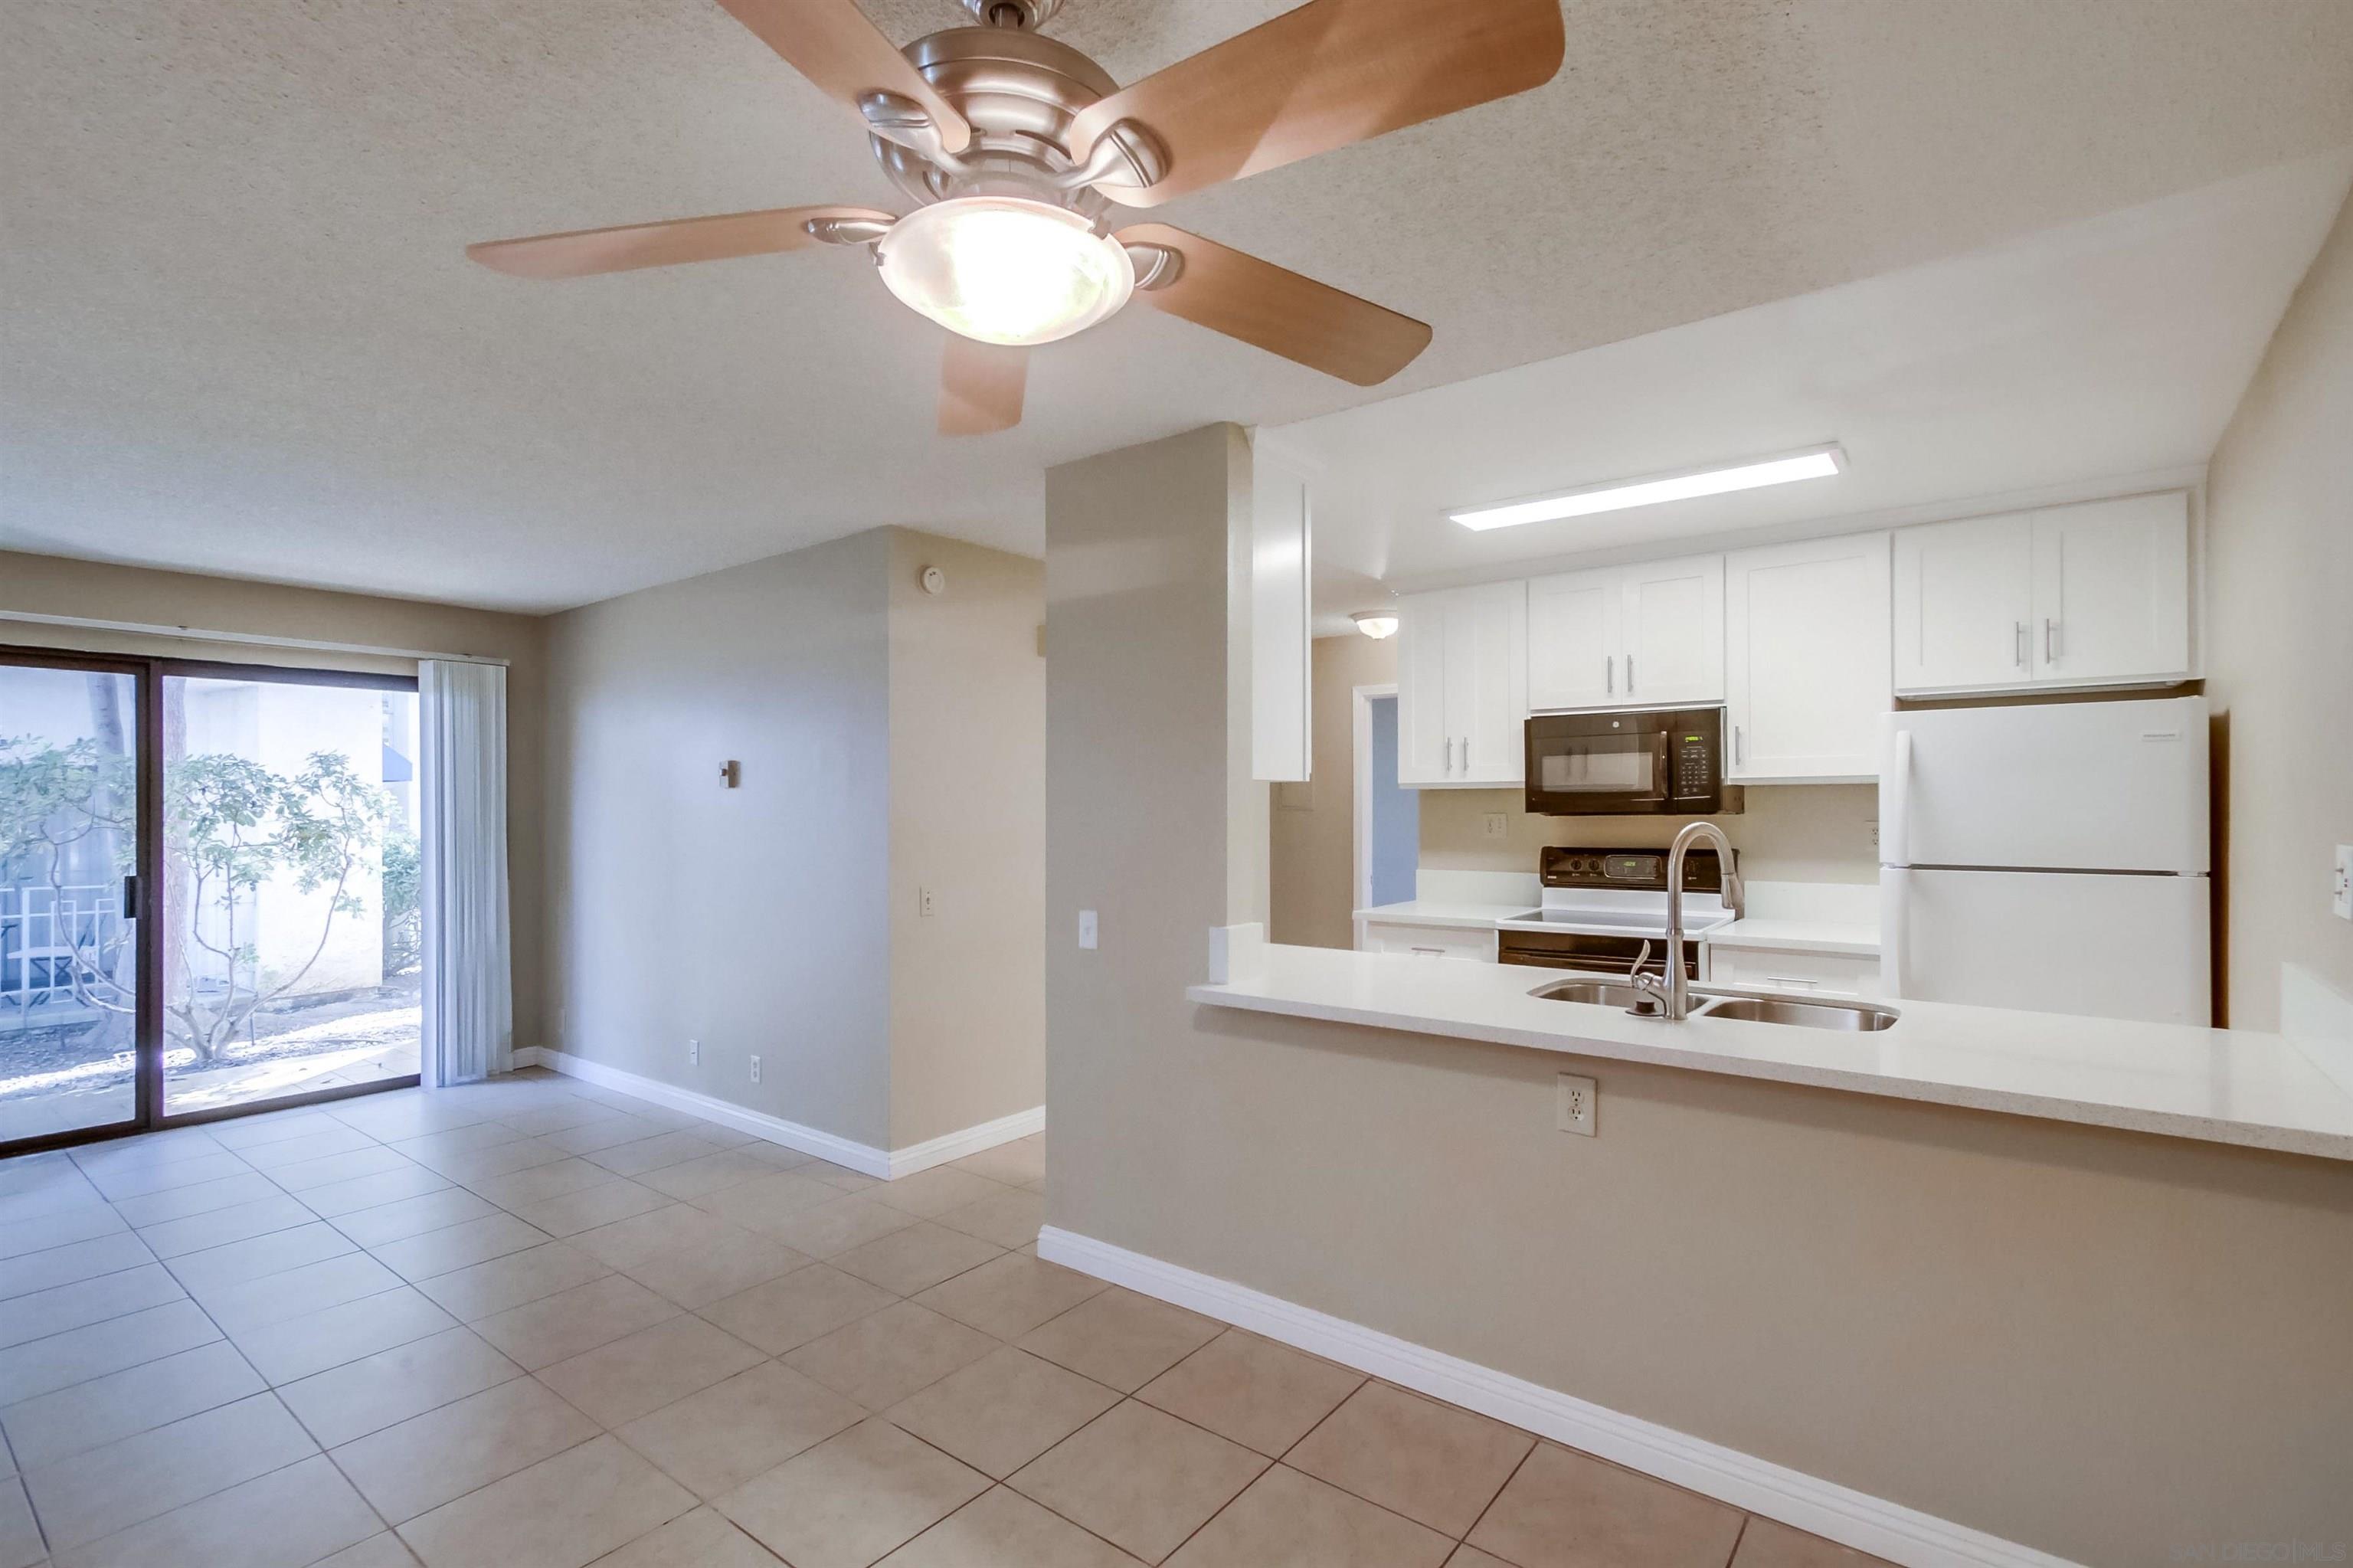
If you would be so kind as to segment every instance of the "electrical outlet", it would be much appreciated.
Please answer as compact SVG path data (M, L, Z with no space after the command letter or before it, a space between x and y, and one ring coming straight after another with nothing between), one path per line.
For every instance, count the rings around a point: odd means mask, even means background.
M935 895L933 890L928 887L919 888L919 914L921 917L933 917L936 911Z
M1588 1137L1595 1136L1598 1090L1595 1081L1588 1077L1562 1074L1556 1075L1556 1121L1561 1130Z
M2353 920L2353 845L2336 845L2331 910L2339 918Z
M1880 826L1878 819L1874 817L1868 820L1869 832L1871 847L1875 851L1880 847Z
M1097 912L1092 909L1082 909L1078 916L1078 946L1084 950L1095 950L1098 946L1098 926Z
M690 1039L687 1043L687 1047L690 1065L700 1065L700 1039Z
M1485 836L1492 838L1502 838L1507 835L1507 820L1504 813L1494 812L1484 814Z
M755 1054L748 1057L750 1083L756 1085L762 1081L762 1058Z

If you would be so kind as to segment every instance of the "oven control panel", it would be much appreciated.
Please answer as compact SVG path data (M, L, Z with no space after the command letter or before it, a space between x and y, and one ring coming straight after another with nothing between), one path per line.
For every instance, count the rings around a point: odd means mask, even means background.
M1540 881L1547 887L1614 887L1662 892L1666 886L1666 854L1664 851L1547 846L1540 853ZM1685 858L1685 886L1694 892L1720 891L1722 884L1717 854L1712 850L1694 849Z

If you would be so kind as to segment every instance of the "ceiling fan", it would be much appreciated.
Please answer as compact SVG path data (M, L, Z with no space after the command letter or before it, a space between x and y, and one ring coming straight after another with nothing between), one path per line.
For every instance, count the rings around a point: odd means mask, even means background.
M904 303L949 329L938 418L943 434L987 434L1019 423L1029 347L1084 331L1138 297L1155 308L1361 386L1398 373L1430 342L1429 325L1207 238L1156 222L1122 223L1115 216L1538 86L1559 69L1565 46L1559 0L1314 0L1123 89L1088 57L1038 32L1062 0L962 0L982 25L945 30L896 49L849 0L720 0L720 4L815 84L860 114L884 172L916 206L906 217L854 206L807 206L546 235L470 245L472 260L514 276L552 279L834 245L869 249L884 284Z

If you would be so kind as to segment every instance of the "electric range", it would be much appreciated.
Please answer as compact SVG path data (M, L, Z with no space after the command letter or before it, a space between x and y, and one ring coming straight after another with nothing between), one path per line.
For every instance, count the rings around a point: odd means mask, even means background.
M1547 846L1540 853L1541 907L1525 916L1498 923L1500 962L1623 977L1638 967L1664 973L1667 902L1665 851ZM1694 849L1684 857L1682 960L1688 977L1698 979L1699 937L1736 918L1722 896L1722 867L1714 851Z

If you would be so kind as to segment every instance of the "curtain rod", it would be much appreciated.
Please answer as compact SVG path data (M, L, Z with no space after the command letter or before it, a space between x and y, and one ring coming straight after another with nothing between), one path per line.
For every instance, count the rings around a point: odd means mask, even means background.
M0 609L0 620L183 640L290 650L507 665L512 662L504 657L462 652L440 652L208 630L195 627L142 623Z

